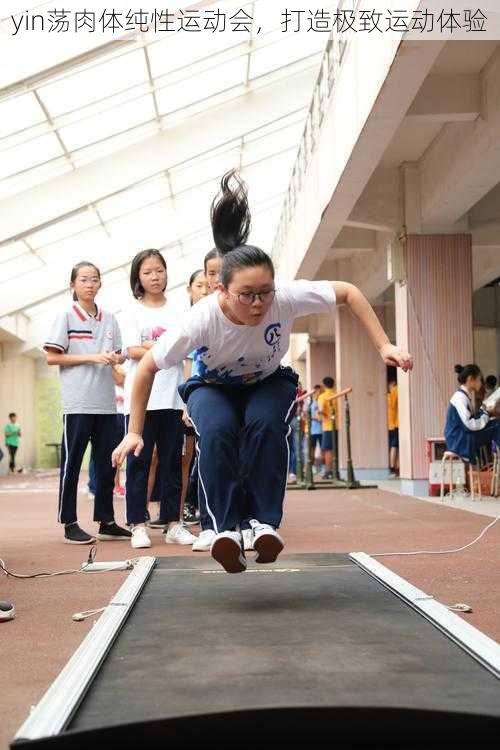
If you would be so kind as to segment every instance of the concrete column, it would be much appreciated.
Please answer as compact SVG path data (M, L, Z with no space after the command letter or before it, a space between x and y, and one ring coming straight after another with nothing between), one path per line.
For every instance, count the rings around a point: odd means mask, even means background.
M407 237L405 252L406 266L406 280L395 284L396 337L398 345L407 349L415 356L415 367L411 376L398 371L400 437L400 463L401 479L420 480L429 478L425 449L425 437L442 436L448 400L456 387L455 364L473 362L472 289L472 265L471 238L470 234L420 235L412 234Z
M317 342L310 339L307 346L307 372L306 381L308 390L316 384L320 384L323 378L327 376L335 377L335 348L333 342Z
M337 311L336 324L336 382L339 390L352 385L353 391L350 397L351 411L351 436L353 461L355 470L376 469L387 469L388 463L387 415L386 402L386 368L365 331L347 307L339 307ZM346 468L346 453L343 429L339 433L340 443L340 468ZM376 311L384 325L384 307L376 307ZM343 414L343 402L339 406Z

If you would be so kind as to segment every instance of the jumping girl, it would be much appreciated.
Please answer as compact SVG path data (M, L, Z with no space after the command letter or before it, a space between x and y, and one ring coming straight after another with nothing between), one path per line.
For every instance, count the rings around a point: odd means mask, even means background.
M390 343L369 303L357 288L348 283L324 281L294 281L276 284L272 260L262 249L246 244L251 222L246 188L233 171L222 178L222 191L212 204L211 218L215 244L223 260L217 293L210 295L193 307L178 329L167 332L143 358L136 375L128 434L113 456L114 463L122 461L127 454L140 455L144 445L142 434L147 401L156 372L180 362L195 348L196 373L179 389L198 437L200 483L216 535L211 546L211 555L229 574L246 570L240 525L248 515L248 502L257 563L273 563L285 545L277 531L281 523L288 464L288 435L297 389L297 374L279 363L288 349L290 334L295 318L314 313L333 313L336 303L348 305L365 327L385 364L401 366L405 371L412 369L412 357ZM244 484L244 494L240 489L241 480Z
M84 454L90 440L95 461L96 487L94 509L94 520L100 523L97 538L103 541L131 538L130 532L114 523L113 494L115 471L111 464L111 455L116 443L116 412L115 385L111 368L123 363L121 336L117 321L113 315L96 307L95 298L101 286L100 271L94 264L84 261L74 266L71 273L70 287L73 293L73 302L69 308L58 314L44 347L49 365L59 365L63 411L63 431L59 499L59 522L64 524L64 542L72 544L87 544L95 542L95 538L78 527L76 510L78 479Z

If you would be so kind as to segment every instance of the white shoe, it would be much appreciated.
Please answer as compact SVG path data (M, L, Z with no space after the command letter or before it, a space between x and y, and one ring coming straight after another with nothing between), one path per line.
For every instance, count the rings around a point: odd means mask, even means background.
M151 540L147 533L145 526L136 525L138 526L132 526L131 531L132 535L131 540L131 544L132 548L148 548L152 546Z
M243 552L241 534L238 532L226 531L216 535L210 550L212 556L224 569L227 573L237 573L244 572L247 567L246 559Z
M291 472L288 476L288 482L291 483L295 483L297 482L297 478L296 474L292 473Z
M193 551L210 551L213 542L217 534L212 529L207 529L202 531L196 539L192 546Z
M254 520L249 523L251 523L253 534L253 547L257 554L254 562L266 564L274 562L284 547L284 543L282 538L273 527L268 524L262 523Z
M191 545L197 540L197 537L192 534L179 522L172 526L164 533L165 541L168 544Z
M254 549L253 542L253 533L252 529L245 529L241 532L243 540L243 546L245 551L250 551Z

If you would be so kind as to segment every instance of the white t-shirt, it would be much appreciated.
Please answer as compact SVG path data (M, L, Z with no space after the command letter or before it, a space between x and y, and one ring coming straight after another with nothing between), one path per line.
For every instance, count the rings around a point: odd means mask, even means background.
M157 341L163 334L178 331L178 324L168 304L161 307L150 307L135 301L125 310L122 321L123 340L122 349L127 355L129 347L142 346L145 341ZM178 387L184 381L182 358L156 374L146 410L175 409L183 409L183 403L178 393ZM125 414L130 414L131 395L136 371L140 361L131 359L128 366L124 389L124 406Z
M331 282L301 280L278 284L272 304L261 323L256 326L239 325L230 321L221 310L217 293L206 297L193 306L177 330L166 331L152 349L153 358L160 369L169 368L176 362L182 361L195 349L193 373L207 382L238 386L257 382L272 374L278 367L289 346L290 335L294 319L308 314L333 312L335 305L335 295Z
M116 410L117 414L124 414L124 389L121 387L115 385Z

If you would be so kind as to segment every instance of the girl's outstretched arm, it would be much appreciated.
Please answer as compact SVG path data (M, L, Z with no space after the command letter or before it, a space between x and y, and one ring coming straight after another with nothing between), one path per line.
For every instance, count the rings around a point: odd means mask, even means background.
M332 285L336 295L337 305L346 304L363 325L384 362L390 366L400 367L406 372L411 371L413 367L413 356L402 349L391 344L378 318L369 302L357 287L347 282L333 281Z

